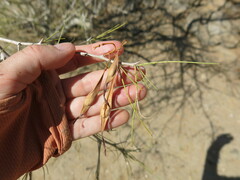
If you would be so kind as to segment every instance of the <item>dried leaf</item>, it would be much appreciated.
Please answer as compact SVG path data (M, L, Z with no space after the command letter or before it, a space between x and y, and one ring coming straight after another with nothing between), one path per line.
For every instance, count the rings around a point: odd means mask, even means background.
M98 82L94 88L86 97L84 101L83 106L81 111L80 116L83 116L91 106L96 98L97 94L98 95L100 88L101 83L105 72L105 69L103 73L101 76L101 77Z
M106 88L103 95L104 97L104 102L102 106L100 111L101 123L101 131L103 132L106 126L106 123L109 122L110 114L112 107L112 99L113 95L114 87L116 81L116 77L117 71L119 67L119 59L117 53L114 59L114 61L111 65L108 70L108 72L106 80ZM110 85L109 89L107 89L109 84L111 84Z
M116 55L114 59L114 61L111 65L108 70L108 76L107 74L106 84L107 84L111 81L113 80L114 76L116 73L119 67L119 58L117 52Z
M104 95L104 102L101 108L100 114L101 120L101 131L103 132L106 126L106 123L109 122L110 114L112 107L113 94L115 82L115 78L113 78L112 83L111 81L110 87ZM116 76L117 75L113 76L116 77Z

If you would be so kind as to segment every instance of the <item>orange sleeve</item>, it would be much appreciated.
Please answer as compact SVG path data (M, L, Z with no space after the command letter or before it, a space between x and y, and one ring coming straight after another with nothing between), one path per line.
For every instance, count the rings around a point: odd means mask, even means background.
M16 179L25 173L38 168L44 165L50 157L60 155L70 148L72 140L72 138L65 113L64 100L58 92L58 87L51 83L51 72L43 72L39 78L35 82L28 86L25 90L18 94L0 101L0 175L1 179Z

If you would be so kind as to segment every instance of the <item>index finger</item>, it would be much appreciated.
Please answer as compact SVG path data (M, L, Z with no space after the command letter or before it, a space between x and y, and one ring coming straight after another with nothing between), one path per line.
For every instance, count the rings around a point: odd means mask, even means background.
M105 55L109 58L113 58L115 54L116 53L120 54L119 55L123 53L123 47L121 42L117 41L103 41L87 45L75 46L76 52L85 52L90 54L99 55ZM88 56L82 56L79 54L75 54L71 60L64 66L56 70L60 74L75 70L76 69L83 66L89 65L95 63L102 62L103 60L96 58Z

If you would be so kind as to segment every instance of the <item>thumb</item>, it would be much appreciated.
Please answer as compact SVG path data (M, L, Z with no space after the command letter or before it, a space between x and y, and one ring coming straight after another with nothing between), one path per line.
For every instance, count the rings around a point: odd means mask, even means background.
M64 65L73 57L75 52L75 48L73 44L69 43L63 43L54 46L50 45L35 45L29 46L18 52L14 54L0 64L0 98L8 97L9 95L14 94L19 92L26 87L26 85L31 83L40 75L42 70L51 70L56 69Z

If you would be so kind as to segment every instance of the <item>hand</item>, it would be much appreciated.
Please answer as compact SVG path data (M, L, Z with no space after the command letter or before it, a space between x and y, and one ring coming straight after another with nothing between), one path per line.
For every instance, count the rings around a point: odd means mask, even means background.
M58 85L59 92L62 96L63 101L65 102L66 114L68 118L73 138L76 139L92 135L100 131L101 127L99 112L103 100L102 96L99 96L96 102L87 112L87 118L78 119L74 124L72 120L79 116L85 96L92 90L103 72L102 70L81 74L74 77L61 80L59 79L59 75L73 70L77 68L102 61L91 57L85 57L75 54L76 51L82 51L97 55L101 55L111 51L115 48L121 48L121 43L116 41L111 41L104 45L100 42L92 45L75 46L70 43L65 43L54 46L48 45L36 45L30 46L16 53L0 64L0 100L22 92L28 85L32 83L38 78L42 71L47 70L52 72L52 83ZM125 123L129 118L128 112L124 110L118 110L111 113L111 128L115 128ZM118 88L115 92L113 97L114 101L113 103L115 108L128 105L129 103L128 98L123 88ZM134 85L126 87L130 97L134 100L136 93L136 89ZM146 96L146 89L143 85L138 95L139 101ZM122 81L118 81L116 85L120 85ZM130 80L125 79L126 83L130 83ZM122 48L119 53L123 52Z

